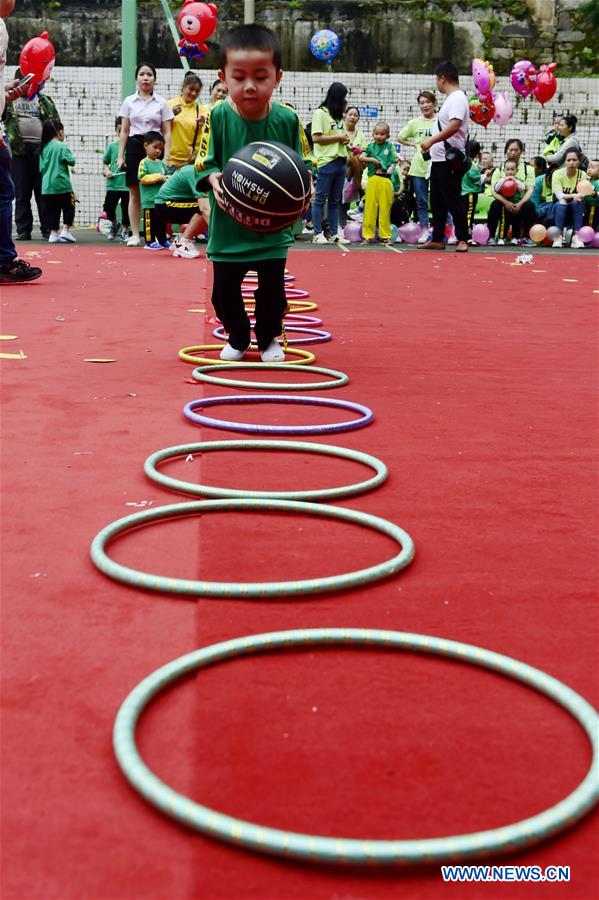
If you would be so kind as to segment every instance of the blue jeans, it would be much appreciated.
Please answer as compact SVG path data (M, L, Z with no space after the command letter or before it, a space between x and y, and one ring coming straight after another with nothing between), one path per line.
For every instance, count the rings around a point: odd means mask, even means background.
M318 169L312 211L312 219L315 235L322 233L322 224L324 203L328 200L328 220L331 237L336 237L339 225L339 209L341 201L347 163L346 159L340 157Z
M551 201L542 203L536 208L537 218L539 222L547 227L554 225L554 202Z
M570 217L574 231L577 231L582 226L584 213L584 203L574 200L564 204L556 202L554 204L555 225L563 231L567 218Z
M13 262L17 255L16 249L12 237L12 204L15 196L15 192L11 169L11 160L12 156L9 144L6 139L0 139L0 267Z
M428 228L429 221L428 202L428 179L423 177L411 176L416 199L416 208L418 221L422 228Z

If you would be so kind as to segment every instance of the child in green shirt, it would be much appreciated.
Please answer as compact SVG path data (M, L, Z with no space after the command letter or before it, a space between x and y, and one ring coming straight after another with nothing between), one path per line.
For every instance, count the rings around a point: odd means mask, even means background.
M165 232L167 223L185 225L180 234L175 236L173 242L173 256L188 259L198 258L202 254L194 247L193 238L207 230L210 212L207 194L197 189L197 175L193 163L181 167L168 178L160 187L155 197L155 211L159 225Z
M288 107L272 101L271 96L282 78L280 42L272 31L259 25L244 25L229 31L221 39L219 79L227 85L229 93L223 101L211 109L203 130L196 166L199 172L198 185L200 190L210 188L211 219L206 257L212 261L214 274L212 300L214 308L228 335L228 340L220 354L221 360L241 361L250 345L250 323L242 301L241 284L248 270L255 270L258 275L258 288L255 293L256 339L263 362L284 361L284 353L276 339L283 331L282 321L287 306L284 277L287 253L294 240L291 226L278 232L257 233L239 224L226 213L221 182L223 169L230 158L242 147L254 141L274 140L289 146L304 158L309 158L310 151L296 112Z
M103 173L106 180L106 192L103 209L112 225L107 238L112 241L116 238L118 228L117 209L120 202L121 212L121 241L125 242L130 234L129 229L130 223L128 211L129 193L125 180L125 172L120 170L117 165L122 117L117 115L115 123L116 140L109 144L103 157Z
M479 143L474 140L468 140L466 147L466 151L472 162L470 169L463 175L461 186L461 196L465 198L465 202L467 205L467 219L469 231L471 236L478 199L478 195L483 191L486 181L479 168L474 161L479 157L481 148Z
M43 122L40 149L40 173L42 177L42 195L47 215L47 220L50 231L48 243L67 242L77 242L71 231L75 212L75 202L69 169L75 165L75 158L64 142L64 127L60 121L49 119ZM59 234L61 212L63 219L63 227Z
M144 148L147 156L139 162L138 175L140 190L140 198L143 215L145 238L144 249L154 251L170 249L170 243L167 239L164 223L159 222L155 210L155 198L163 182L168 179L166 167L161 157L164 150L164 139L161 133L156 131L149 131L144 136Z
M368 181L366 190L363 229L364 243L374 242L378 219L379 239L384 244L390 243L391 235L391 209L393 202L393 187L391 181L391 175L397 163L397 154L393 143L389 140L390 128L386 122L379 121L373 129L373 141L367 145L365 152L361 154L360 160L368 165Z

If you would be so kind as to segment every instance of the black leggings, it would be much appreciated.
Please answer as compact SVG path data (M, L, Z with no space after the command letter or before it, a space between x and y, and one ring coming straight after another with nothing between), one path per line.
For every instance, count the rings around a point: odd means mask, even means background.
M495 198L489 209L487 222L491 238L495 238L498 226L499 230L498 236L501 240L507 238L508 230L511 225L513 238L520 238L522 229L524 237L528 237L530 229L537 219L536 211L531 201L526 201L521 208L520 212L516 214L507 211L503 203Z
M282 320L287 303L285 293L284 270L285 272L286 259L270 259L256 262L213 262L214 281L212 295L212 302L217 316L223 324L230 346L241 351L246 350L250 343L250 322L244 306L241 290L241 284L248 270L255 270L258 275L258 287L255 291L256 340L260 350L265 350L269 345L282 331Z
M59 194L47 194L43 196L46 213L46 217L48 228L52 231L57 231L60 226L60 218L62 213L64 225L69 227L74 223L75 209L75 198L73 193L61 193Z
M117 221L116 212L120 201L121 209L121 223L124 228L129 228L130 223L128 211L129 195L129 190L120 191L118 190L106 191L104 204L103 208L109 220L115 225Z
M149 209L143 209L144 233L146 243L157 241L162 244L166 243L166 222L159 214L155 208Z

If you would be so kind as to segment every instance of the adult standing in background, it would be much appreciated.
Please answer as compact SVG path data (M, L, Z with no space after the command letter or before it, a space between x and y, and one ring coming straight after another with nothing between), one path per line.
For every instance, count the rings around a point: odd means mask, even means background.
M199 76L192 72L187 72L184 78L180 94L175 98L169 99L168 103L173 112L174 116L171 127L171 142L170 163L172 167L178 169L195 161L195 157L208 111L207 107L198 105L198 100L202 86L202 82Z
M439 112L434 133L420 144L424 159L429 151L431 161L430 190L433 230L432 239L419 245L419 249L445 250L444 237L448 211L453 216L458 252L468 252L468 233L466 207L461 194L462 177L468 166L465 153L469 119L469 105L465 94L460 88L458 71L453 63L447 61L438 65L435 71L437 88L446 98ZM447 159L448 150L453 158Z
M324 205L328 200L328 218L331 237L331 242L348 243L339 226L339 214L346 171L348 154L347 149L349 138L345 131L345 125L343 117L348 89L341 83L335 82L330 85L323 103L313 113L311 125L311 134L317 170L315 193L312 210L312 219L314 227L313 243L329 243L323 232L323 213Z
M584 156L576 133L577 117L574 115L565 115L560 120L557 126L557 130L560 141L559 146L554 153L545 155L546 163L553 169L564 166L567 153L571 150L575 150L580 154L581 158Z
M31 99L19 97L7 103L4 116L7 137L11 146L13 179L15 184L15 222L18 240L31 240L33 226L32 194L35 198L43 238L48 238L50 231L41 192L41 175L39 167L39 156L43 123L50 120L59 122L60 118L53 100L44 94L39 94ZM21 77L20 70L16 70L15 77Z
M425 243L430 239L429 228L428 193L429 185L429 163L423 158L420 148L422 141L432 136L436 122L435 110L436 106L436 97L432 91L422 90L419 94L417 100L422 115L409 121L399 133L398 140L402 145L415 148L408 173L411 179L416 199L416 208L418 221L424 233L418 239L418 243Z
M121 130L117 163L118 167L126 166L126 181L129 191L129 213L132 235L127 242L127 246L139 246L141 242L139 227L141 208L138 175L139 164L146 154L144 147L143 136L150 131L160 132L164 138L164 164L169 166L171 142L171 125L174 114L166 99L154 92L156 69L153 64L143 62L138 65L135 74L137 91L124 99L119 114L122 118Z
M0 284L23 283L41 277L42 270L18 259L12 236L12 203L15 194L11 171L11 154L10 147L5 137L3 124L0 118ZM7 88L4 79L8 41L8 35L4 20L13 12L15 0L0 0L0 117L4 111L6 99L13 99L17 96L15 87Z
M214 106L216 103L226 98L228 94L228 87L218 79L212 83L210 90L210 107Z

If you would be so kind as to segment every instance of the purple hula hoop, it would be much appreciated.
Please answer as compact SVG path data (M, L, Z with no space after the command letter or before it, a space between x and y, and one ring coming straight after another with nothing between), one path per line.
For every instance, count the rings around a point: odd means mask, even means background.
M310 344L327 342L332 339L331 333L324 330L290 325L285 327L286 334L290 332L300 332L309 336L305 338L287 338L287 344L291 345L296 344ZM213 330L213 336L221 340L226 340L226 333L222 325Z
M306 290L286 287L285 292L286 299L304 299L310 297L310 292ZM257 286L245 287L242 284L242 297L253 299Z
M310 435L317 434L338 433L361 428L373 421L374 415L371 409L359 403L337 399L298 396L281 394L266 394L264 395L229 395L193 400L186 404L183 411L186 418L195 424L231 431L259 434L273 434L284 435L299 434ZM319 425L269 425L235 422L213 418L196 413L195 408L222 404L243 404L268 403L277 402L289 404L306 404L339 408L353 411L361 414L361 418L343 422Z

